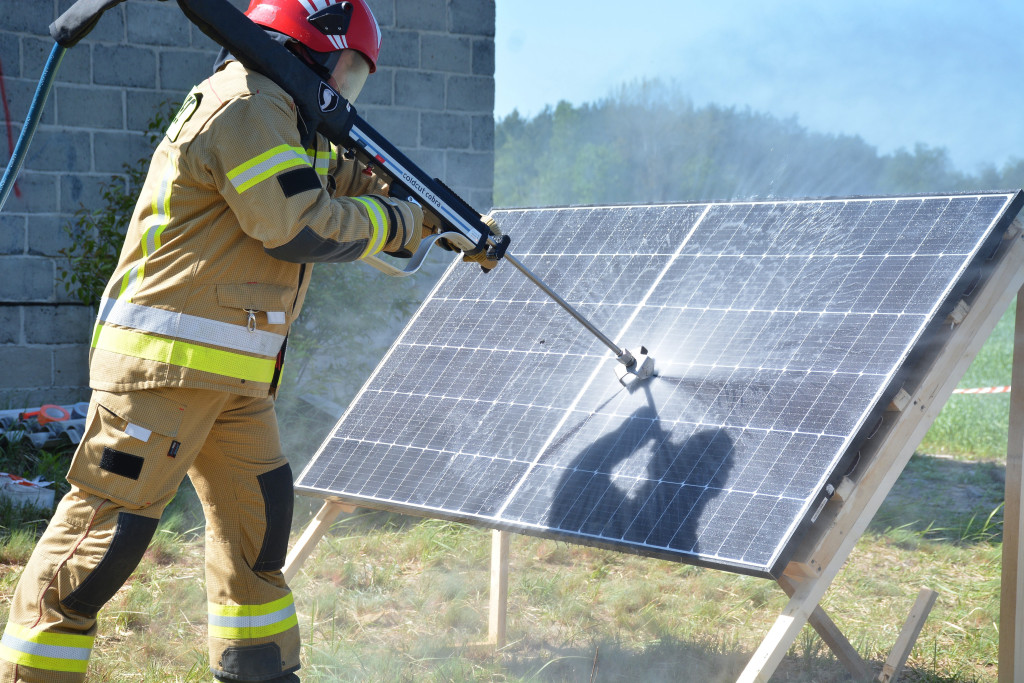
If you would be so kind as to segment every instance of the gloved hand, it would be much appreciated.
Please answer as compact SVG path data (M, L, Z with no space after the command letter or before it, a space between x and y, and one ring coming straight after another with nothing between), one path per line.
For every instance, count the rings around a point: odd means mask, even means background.
M478 263L485 274L497 266L499 257L495 254L493 249L489 248L485 248L474 254L464 254L462 258L463 262L471 262ZM503 236L495 220L486 214L481 219L489 228L496 243Z
M385 253L404 258L409 258L419 246L422 237L423 211L417 204L379 195L369 195L381 205L388 219L388 237L383 249Z
M491 248L485 248L474 254L463 254L462 261L467 262L478 263L483 271L488 272L496 266L499 259ZM489 216L481 216L481 220L487 225L490 230L495 242L501 241L502 234L496 222ZM443 239L438 241L438 245L447 250L452 251L463 251L447 240ZM437 229L441 229L439 224Z

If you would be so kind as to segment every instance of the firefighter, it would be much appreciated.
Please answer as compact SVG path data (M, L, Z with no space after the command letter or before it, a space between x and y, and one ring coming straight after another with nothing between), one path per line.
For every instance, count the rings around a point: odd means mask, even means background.
M300 639L293 597L282 575L293 506L292 473L280 447L274 404L289 328L301 310L313 262L347 262L384 252L405 255L416 248L425 229L419 206L390 198L378 177L318 134L310 147L299 144L304 125L291 98L276 84L223 53L215 73L189 93L156 150L127 232L118 266L104 293L94 330L89 361L92 394L85 433L66 477L71 485L20 577L0 647L0 681L76 682L84 680L96 633L97 613L133 572L154 534L162 512L187 473L201 499L207 522L205 545L210 669L220 681L298 681ZM301 0L253 0L245 13L351 101L377 66L382 34L365 0L318 2L320 21L309 21L314 4Z

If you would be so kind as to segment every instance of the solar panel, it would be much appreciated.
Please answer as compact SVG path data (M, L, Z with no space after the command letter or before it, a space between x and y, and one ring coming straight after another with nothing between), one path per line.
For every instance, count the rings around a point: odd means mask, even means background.
M628 391L615 379L613 354L519 273L507 265L485 274L455 262L414 316L296 483L300 492L368 506L545 536L763 576L777 577L830 485L837 483L891 397L933 348L936 331L966 288L984 274L984 264L1024 201L1020 192L976 195L506 210L494 213L520 259L616 342L635 351L644 344L656 360L657 376Z

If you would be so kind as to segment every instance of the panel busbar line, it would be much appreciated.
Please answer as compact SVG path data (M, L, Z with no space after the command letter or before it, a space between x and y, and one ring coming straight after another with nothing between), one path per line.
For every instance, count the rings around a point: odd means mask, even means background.
M968 284L985 275L983 265L1024 201L1020 192L969 195L507 210L494 213L520 259L621 346L637 351L644 344L656 361L657 375L631 392L617 383L612 353L516 270L500 266L487 275L457 261L427 298L302 474L295 487L302 493L378 508L465 522L776 578L831 482L836 484L879 412L934 346L939 325Z

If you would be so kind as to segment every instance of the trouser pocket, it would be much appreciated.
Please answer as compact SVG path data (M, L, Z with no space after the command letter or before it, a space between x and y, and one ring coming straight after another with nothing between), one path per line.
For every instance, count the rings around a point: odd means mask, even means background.
M128 509L143 509L157 503L165 504L175 492L186 473L196 450L192 445L179 442L179 431L187 406L167 397L174 390L156 389L121 393L95 391L91 403L86 433L74 457L67 477L69 482L84 490L112 501Z

